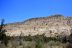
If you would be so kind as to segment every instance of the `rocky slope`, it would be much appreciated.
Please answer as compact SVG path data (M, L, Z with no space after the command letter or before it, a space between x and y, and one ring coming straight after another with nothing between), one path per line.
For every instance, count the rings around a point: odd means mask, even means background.
M33 36L39 34L37 35L45 34L46 37L53 37L58 35L65 36L70 35L71 34L72 26L72 17L65 17L61 15L53 15L51 16L45 17L35 18L29 19L25 21L22 22L12 23L6 25L5 28L7 30L6 35L11 36L21 36L19 35L23 36L27 36L29 35Z

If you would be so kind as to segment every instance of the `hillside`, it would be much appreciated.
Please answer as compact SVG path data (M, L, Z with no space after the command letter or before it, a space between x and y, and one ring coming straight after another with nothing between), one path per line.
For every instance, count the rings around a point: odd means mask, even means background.
M26 20L22 22L11 23L6 25L5 28L7 30L6 35L9 36L18 36L23 35L21 36L26 36L30 35L33 36L38 34L39 35L45 34L46 37L52 37L60 35L62 36L66 36L71 34L70 30L72 29L72 17L65 17L62 15L50 15L52 16L45 17L33 18Z

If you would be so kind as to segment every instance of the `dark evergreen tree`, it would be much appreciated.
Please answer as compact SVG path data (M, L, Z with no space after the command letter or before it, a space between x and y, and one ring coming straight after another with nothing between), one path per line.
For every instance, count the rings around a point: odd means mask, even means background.
M6 31L4 28L5 24L4 26L4 19L2 19L0 27L0 39L1 43L2 43L6 44L4 45L7 46L8 40L8 39L5 33Z

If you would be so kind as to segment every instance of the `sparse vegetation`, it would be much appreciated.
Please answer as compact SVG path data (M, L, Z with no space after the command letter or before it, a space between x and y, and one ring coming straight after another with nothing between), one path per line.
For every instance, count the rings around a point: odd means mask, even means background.
M33 48L32 46L33 44L34 46L34 48L36 48L48 48L44 46L47 44L48 44L48 47L53 48L54 45L55 47L58 46L62 46L62 48L66 48L64 47L66 43L67 42L62 42L65 41L60 39L62 38L50 37L45 37L44 34L42 35L30 36L31 35L27 36L22 37L24 36L16 37L10 37L11 39L10 38L12 47L16 47L17 48L17 46L24 46L22 47L29 48ZM69 45L71 44L67 44L67 48L68 46ZM17 43L18 41L19 43L20 44ZM32 45L28 45L31 44L32 44ZM17 44L18 44L19 45L17 45ZM25 46L26 46L27 47L25 47Z
M19 45L19 48L25 48L23 47L28 48L47 48L48 47L53 48L55 47L58 48L61 46L61 48L71 48L71 42L67 43L69 41L63 42L64 41L67 39L69 38L66 38L62 38L64 39L57 37L59 38L55 37L45 37L44 34L42 35L30 36L31 35L27 36L20 36L14 37L10 37L9 42L7 47L10 48L14 48L12 47L17 48L18 48ZM72 35L68 36L70 37ZM68 39L72 39L70 38ZM45 46L47 45L47 47ZM5 41L6 41L6 40L5 39ZM30 46L30 44L31 44L31 45ZM33 45L33 46L32 47L32 45ZM56 47L56 46L57 46L58 47ZM66 46L68 47L65 47Z

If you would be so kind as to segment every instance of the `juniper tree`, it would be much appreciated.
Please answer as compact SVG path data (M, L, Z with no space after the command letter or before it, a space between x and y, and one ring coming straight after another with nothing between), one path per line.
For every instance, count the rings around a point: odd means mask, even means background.
M5 35L6 30L4 28L5 24L4 26L4 19L2 19L0 26L0 39L1 43L3 43L7 46L8 41L7 38L6 33Z

